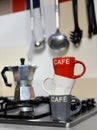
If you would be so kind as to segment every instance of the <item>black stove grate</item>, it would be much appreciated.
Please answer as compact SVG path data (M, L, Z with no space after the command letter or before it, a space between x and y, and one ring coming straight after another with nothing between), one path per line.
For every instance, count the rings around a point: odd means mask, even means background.
M50 106L49 97L45 97L41 96L42 97L36 97L35 99L23 101L16 101L12 99L10 99L6 97L0 97L0 119L39 119L44 117L51 116ZM94 98L90 98L92 99L81 100L82 106L80 112L75 115L74 115L70 118L72 119L80 115L88 112L94 108L96 107L96 103ZM32 107L33 110L41 106L41 105L45 105L47 104L49 108L49 111L47 111L43 113L40 112L40 113L35 112L37 113L33 112L35 111L24 112L20 112L20 110L19 109L26 106L27 107ZM79 102L76 101L78 100L73 100L71 103L71 110L77 109L75 108L78 107L79 103Z
M49 97L45 97L41 96L42 97L37 97L34 99L26 101L16 101L12 99L5 97L0 97L0 123L14 124L29 125L45 126L58 127L70 127L74 126L79 123L83 121L96 114L97 114L97 106L94 98L84 99L86 100L80 100L82 105L80 112L75 115L74 115L69 119L71 120L65 121L55 121L53 120L51 115L50 106ZM24 112L20 112L20 108L25 106L26 103L26 106L34 108L33 110L38 108L42 110L40 113L39 111L35 113L34 111ZM72 100L71 105L71 110L77 109L75 108L79 106L79 102L77 102L77 100ZM46 105L47 105L49 109L49 110L45 111L41 109ZM43 107L40 106L44 105L43 106Z

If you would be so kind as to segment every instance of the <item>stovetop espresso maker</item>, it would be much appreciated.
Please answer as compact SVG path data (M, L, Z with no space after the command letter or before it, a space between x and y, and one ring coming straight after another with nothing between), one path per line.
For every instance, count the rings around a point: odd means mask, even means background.
M33 88L33 92L31 92L33 87L32 86L33 76L35 71L37 67L35 66L29 65L25 65L25 60L26 59L22 58L19 60L21 61L21 65L19 66L8 66L4 67L2 71L1 70L1 74L5 83L6 86L11 87L12 85L13 84L9 84L8 81L6 74L7 71L9 71L13 72L14 81L16 85L15 90L14 96L14 100L20 101L21 100L30 100L31 98L31 93L35 94L34 93L34 89Z

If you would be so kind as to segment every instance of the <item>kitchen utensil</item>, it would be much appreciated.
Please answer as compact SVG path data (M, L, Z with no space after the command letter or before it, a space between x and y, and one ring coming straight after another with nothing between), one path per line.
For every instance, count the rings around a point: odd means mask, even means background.
M14 72L13 73L14 81L16 85L14 97L15 100L30 100L32 92L31 90L32 86L32 82L34 74L35 71L37 67L36 66L26 65L24 64L25 60L24 58L19 59L21 60L21 65L19 66L8 66L4 67L2 71L1 70L1 74L3 78L5 85L11 87L12 85L13 84L9 84L7 78L6 74L4 74L8 71ZM33 92L34 94L34 91Z
M77 0L72 0L73 8L74 21L75 27L74 31L71 31L70 38L72 42L73 42L76 47L78 47L80 44L82 37L82 31L79 26L78 23L78 7Z
M30 61L31 63L32 59L34 53L34 50L35 46L34 46L36 42L34 30L34 19L33 6L33 0L30 0L30 16L31 30L31 37L32 35L31 40L28 51L28 61Z
M67 50L69 46L69 42L66 36L66 35L60 33L59 26L59 1L57 0L55 0L55 4L56 16L56 26L57 28L55 34L51 35L48 39L48 43L49 47L53 50L61 52L59 51L67 51Z
M28 51L28 60L31 62L33 58L34 53L38 50L38 52L43 50L45 47L45 38L44 23L44 18L43 5L42 6L43 2L41 2L41 6L40 6L40 2L38 0L37 2L32 0L30 0L30 12L31 26L31 31L32 35L31 33L32 36L30 45ZM34 16L35 18L34 13L34 9L32 8L39 8L40 7L40 11L41 15L40 13L41 18L43 33L44 37L42 41L40 42L42 43L37 42L36 39L34 31L34 21L35 23L34 19L35 21ZM38 46L39 45L41 46Z
M43 49L45 46L46 41L45 28L45 18L44 14L45 16L44 11L44 0L40 0L40 11L41 21L42 27L43 39L41 42L41 48Z
M97 34L97 25L95 13L94 0L91 0L91 10L93 21L93 33L94 35Z
M35 49L38 49L38 50L44 49L45 46L45 40L44 39L41 41L40 42L36 41L36 38L35 38L35 33L34 33L35 44L34 44L35 45ZM34 21L34 9L33 9L33 0L30 0L30 6L31 6L31 18L32 19L31 22L32 22L32 27L34 32L34 25L33 25L35 21ZM39 3L40 4L40 3ZM40 6L40 5L39 6ZM42 15L42 14L41 14ZM42 16L41 16L42 17Z
M94 1L92 0L86 0L87 9L88 23L88 37L90 37L91 38L94 33L94 35L97 34L97 29L96 18L95 14Z
M91 1L90 0L86 0L87 13L88 23L88 37L91 38L93 34L93 28L91 18Z

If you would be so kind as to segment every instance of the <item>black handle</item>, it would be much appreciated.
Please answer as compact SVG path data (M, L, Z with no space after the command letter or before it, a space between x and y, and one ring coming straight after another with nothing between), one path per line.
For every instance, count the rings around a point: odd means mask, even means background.
M39 8L40 6L40 0L33 0L33 8Z
M97 34L97 26L95 13L94 0L91 0L91 8L92 18L93 24L92 22L93 26L93 33L94 35Z
M13 84L9 84L7 78L6 74L4 73L7 71L11 71L13 69L10 67L4 67L4 68L1 72L1 74L5 83L6 86L11 87L12 85Z
M78 22L78 6L77 2L78 4L77 0L72 0L73 8L74 21L75 25L75 29L76 31L79 27Z
M93 31L92 20L91 7L91 0L86 0L86 4L87 12L88 24L88 37L90 37L91 39Z
M22 66L23 65L25 64L25 58L21 58L20 61Z

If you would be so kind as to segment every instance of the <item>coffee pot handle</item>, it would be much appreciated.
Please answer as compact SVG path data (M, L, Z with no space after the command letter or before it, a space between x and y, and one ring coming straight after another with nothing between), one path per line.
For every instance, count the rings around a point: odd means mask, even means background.
M7 78L6 74L4 73L7 71L11 71L11 67L4 67L2 71L1 70L1 74L3 78L4 82L6 86L11 87L12 85L13 84L9 84Z

